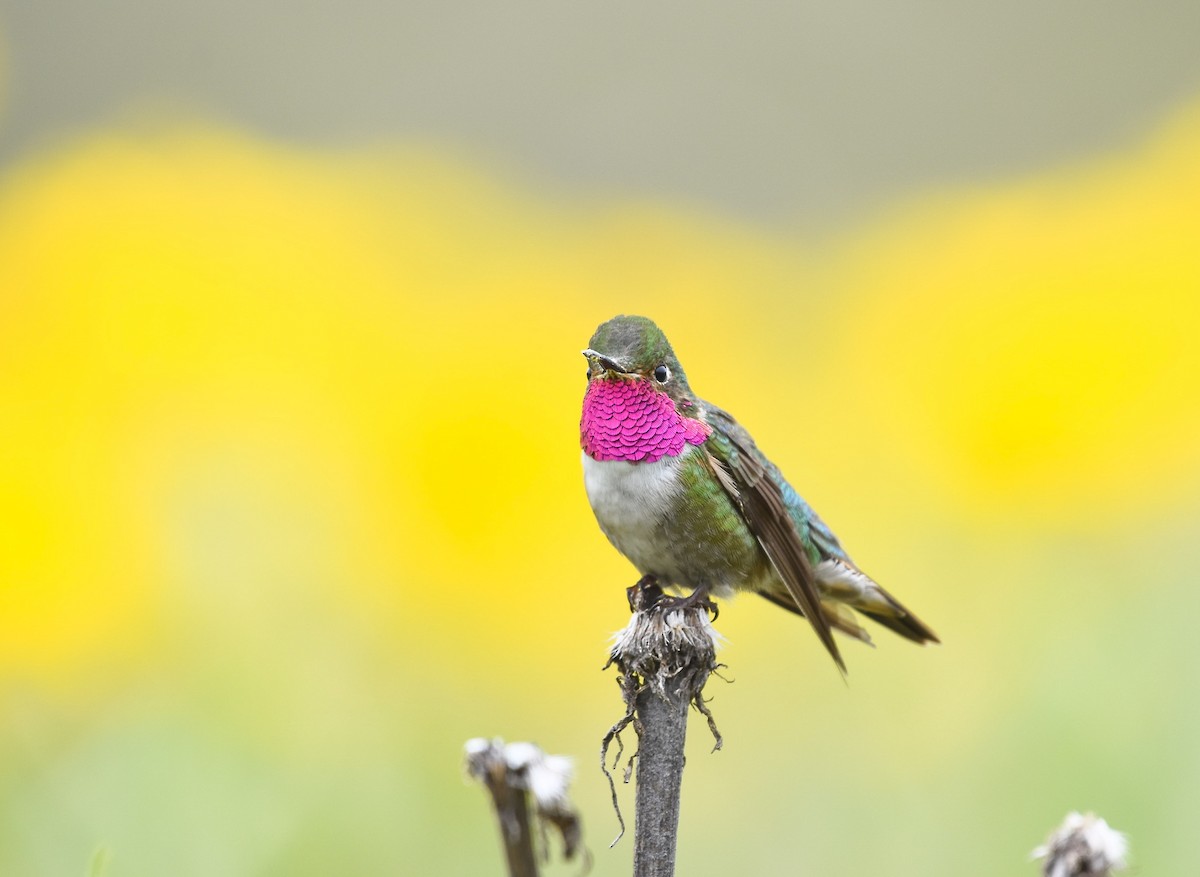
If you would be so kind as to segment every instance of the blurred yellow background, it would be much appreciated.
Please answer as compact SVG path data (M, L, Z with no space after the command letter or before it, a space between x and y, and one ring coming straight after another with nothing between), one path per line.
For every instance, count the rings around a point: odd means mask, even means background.
M742 596L720 614L731 683L709 687L726 749L712 756L702 723L692 726L680 845L681 874L1033 874L1024 856L1069 808L1094 809L1129 834L1144 873L1170 873L1190 858L1191 818L1200 804L1200 649L1191 627L1200 599L1200 98L1191 98L1130 142L1017 171L926 187L819 231L647 189L560 191L425 141L380 138L333 145L276 136L197 110L146 108L10 147L0 193L0 875L84 874L95 849L108 850L110 875L501 874L501 857L484 794L461 779L461 743L478 734L528 740L577 759L576 795L598 875L629 873L630 841L606 848L617 829L597 760L600 737L620 714L617 690L601 666L635 574L598 533L581 488L577 428L587 338L615 312L646 313L667 330L698 392L736 414L869 571L933 626L945 645L922 651L879 632L875 651L847 645L850 679L844 686L804 624L757 599Z

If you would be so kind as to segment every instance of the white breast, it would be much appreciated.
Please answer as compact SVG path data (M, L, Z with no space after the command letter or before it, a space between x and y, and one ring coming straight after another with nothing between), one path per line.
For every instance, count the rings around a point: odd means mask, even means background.
M655 568L663 549L658 528L663 520L671 516L680 488L678 473L682 457L696 449L688 445L683 454L676 457L664 457L656 462L598 461L583 453L582 457L587 495L602 530L619 550L642 571Z

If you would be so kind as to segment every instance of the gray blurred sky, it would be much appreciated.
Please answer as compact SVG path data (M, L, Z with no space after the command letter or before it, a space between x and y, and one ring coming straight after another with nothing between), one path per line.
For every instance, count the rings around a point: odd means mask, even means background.
M1014 0L992 3L825 0L805 2L581 2L392 2L307 0L173 2L162 0L0 0L0 36L7 48L7 92L0 117L0 168L91 127L128 119L146 105L191 112L275 138L315 145L355 146L378 141L413 141L458 153L548 192L647 195L681 200L751 219L795 221L820 228L924 187L1002 176L1132 144L1200 90L1200 0Z

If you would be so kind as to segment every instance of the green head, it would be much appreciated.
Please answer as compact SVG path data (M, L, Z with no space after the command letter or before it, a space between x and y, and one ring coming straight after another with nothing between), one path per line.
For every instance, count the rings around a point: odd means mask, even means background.
M685 373L665 335L654 322L646 317L619 315L600 325L591 338L588 349L583 352L589 363L588 380L621 377L639 377L650 381L677 402L683 400L694 401Z

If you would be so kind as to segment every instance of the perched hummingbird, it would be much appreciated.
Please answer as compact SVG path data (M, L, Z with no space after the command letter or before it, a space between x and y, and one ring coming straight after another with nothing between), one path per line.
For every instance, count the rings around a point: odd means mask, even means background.
M645 316L616 316L599 326L583 353L589 364L580 428L587 496L603 532L649 581L693 590L687 605L709 605L710 595L724 597L737 590L753 590L780 606L805 616L843 674L846 669L831 629L870 643L870 638L851 609L917 643L938 642L935 633L854 564L831 531L757 447L748 433L730 414L693 394L681 365L663 332Z

